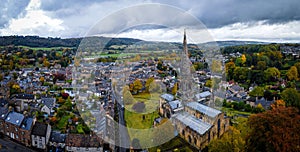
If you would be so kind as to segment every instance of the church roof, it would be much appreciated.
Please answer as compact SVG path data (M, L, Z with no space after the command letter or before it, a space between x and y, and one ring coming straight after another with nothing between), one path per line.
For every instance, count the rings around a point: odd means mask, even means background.
M218 110L204 105L197 102L189 102L188 104L187 102L187 107L188 107L195 110L200 112L208 116L213 118L217 116L217 115L221 113L222 112Z
M198 119L195 117L186 112L181 112L183 113L180 113L174 116L173 118L176 119L185 125L189 127L193 130L202 135L206 133L212 126L211 124L205 122L200 119Z

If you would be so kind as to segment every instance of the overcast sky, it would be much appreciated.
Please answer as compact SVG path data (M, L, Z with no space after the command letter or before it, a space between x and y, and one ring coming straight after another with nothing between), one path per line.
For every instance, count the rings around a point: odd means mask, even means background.
M277 42L300 42L300 3L296 0L200 0L192 0L188 1L184 0L117 0L115 1L105 0L23 0L0 0L0 36L13 35L35 35L67 38L70 37L82 37L97 27L102 30L104 36L130 37L156 41L181 41L182 39L178 32L184 28L196 24L192 18L196 19L206 27L213 40L251 40ZM142 26L144 27L125 29L138 23L157 23L162 26ZM146 8L136 6L152 4L166 4L156 9L154 5ZM196 34L195 29L191 29L187 28L187 34ZM170 10L165 8L170 6Z

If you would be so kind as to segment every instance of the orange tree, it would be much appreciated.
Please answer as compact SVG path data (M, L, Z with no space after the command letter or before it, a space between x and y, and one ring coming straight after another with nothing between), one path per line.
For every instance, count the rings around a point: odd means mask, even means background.
M247 151L253 152L262 151L266 152L273 151L289 152L292 151L300 151L300 117L298 108L291 107L277 106L275 109L273 105L273 109L265 112L249 116L248 126L249 125L251 129L249 134L246 138L246 145Z

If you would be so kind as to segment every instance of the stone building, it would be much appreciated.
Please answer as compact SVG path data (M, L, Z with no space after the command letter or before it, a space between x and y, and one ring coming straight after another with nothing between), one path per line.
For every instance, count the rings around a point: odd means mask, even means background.
M205 98L205 100L210 100L208 99L212 94L209 92L201 93L195 89L194 90L192 76L188 70L184 70L189 63L181 63L181 72L185 73L181 76L187 76L185 77L181 77L182 80L180 81L179 86L182 87L180 91L181 95L179 100L175 100L174 96L169 94L165 94L161 95L160 102L159 112L161 116L171 119L176 130L179 136L184 139L193 146L200 150L204 149L209 143L213 139L218 138L228 129L229 123L229 119L227 119L221 111L205 105L197 101L197 95L199 96L198 98ZM188 56L186 38L184 33L184 52L186 56L184 59L183 54L181 57L182 61L188 62L185 58Z
M47 144L48 144L51 132L51 126L49 124L39 123L41 122L36 122L34 126L33 127L31 136L32 142L32 146L40 149L46 149Z
M5 123L3 127L3 130L4 134L14 140L27 146L31 146L31 140L30 136L33 124L34 124L34 120L33 118L24 116L23 114L12 111L10 111L7 115L5 119Z

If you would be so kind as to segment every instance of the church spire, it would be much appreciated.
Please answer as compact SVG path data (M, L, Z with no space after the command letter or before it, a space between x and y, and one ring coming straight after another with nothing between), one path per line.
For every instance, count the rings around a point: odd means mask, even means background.
M184 53L188 56L188 51L187 44L186 35L186 31L184 28L184 34L183 45L183 49Z

